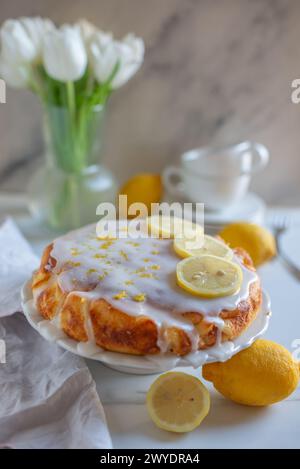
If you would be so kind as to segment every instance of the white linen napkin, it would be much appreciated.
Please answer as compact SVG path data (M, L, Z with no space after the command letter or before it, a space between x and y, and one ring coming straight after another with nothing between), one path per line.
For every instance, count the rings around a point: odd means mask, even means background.
M22 235L12 219L7 219L0 227L0 317L10 315L21 310L20 297L20 290L23 284L30 276L32 272L38 265L39 261L31 249L29 244Z
M66 351L55 344L46 341L31 327L22 313L12 314L20 310L20 287L38 264L38 260L12 220L7 220L0 228L0 345L2 349L2 362L5 354L5 363L0 363L1 398L0 403L0 447L25 448L111 448L112 444L103 409L93 379L83 359Z

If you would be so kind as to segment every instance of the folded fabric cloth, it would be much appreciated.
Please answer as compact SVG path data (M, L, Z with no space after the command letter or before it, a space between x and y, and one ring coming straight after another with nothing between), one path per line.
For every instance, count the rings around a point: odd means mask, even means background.
M32 272L38 265L38 260L28 243L22 235L12 219L7 219L0 228L0 313L0 317L10 315L21 310L21 302L20 291L23 284L30 276Z
M0 228L0 239L1 245L0 264L0 346L2 350L0 366L1 397L0 402L0 446L16 448L111 448L112 444L103 409L92 377L83 359L66 351L55 344L45 341L28 323L22 313L12 314L20 309L20 289L25 280L29 278L32 271L38 264L38 260L12 220L7 220Z

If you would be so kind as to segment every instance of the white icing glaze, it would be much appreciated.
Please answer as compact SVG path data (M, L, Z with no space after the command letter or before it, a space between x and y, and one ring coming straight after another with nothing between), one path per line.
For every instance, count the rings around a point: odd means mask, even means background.
M219 316L221 310L234 310L240 301L244 300L248 297L250 284L257 279L257 274L245 267L236 254L232 259L241 266L243 273L243 281L239 292L230 296L213 299L205 299L191 295L176 285L176 265L180 259L173 250L172 240L144 238L133 239L129 238L119 238L112 240L102 240L97 238L95 225L90 225L55 240L51 255L57 262L55 268L50 269L57 274L59 284L64 292L79 291L81 296L89 300L102 298L121 311L133 316L146 315L152 318L158 327L159 333L158 345L162 353L166 351L164 336L165 327L178 327L185 330L192 342L192 350L197 350L199 338L198 334L193 325L181 315L185 312L198 312L205 316L206 321L213 323L218 327L218 343L221 339L221 333L224 323ZM86 327L90 343L94 342L93 333L88 313L86 315ZM88 286L93 290L84 292L80 290ZM58 323L60 318L55 318L53 322Z

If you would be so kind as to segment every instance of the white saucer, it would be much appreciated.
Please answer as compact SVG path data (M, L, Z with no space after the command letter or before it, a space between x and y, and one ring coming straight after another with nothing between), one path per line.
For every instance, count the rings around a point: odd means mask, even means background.
M210 348L204 351L199 351L188 355L184 357L179 357L169 354L155 356L151 355L143 356L136 356L106 351L95 345L86 345L69 338L63 331L48 321L43 319L35 307L33 302L32 293L30 286L31 282L29 281L24 284L21 294L23 311L28 321L35 330L47 340L55 342L66 350L83 357L99 361L113 369L127 373L138 374L152 374L167 371L176 367L184 367L191 366L197 368L208 362L225 361L241 350L248 347L259 337L265 332L269 324L269 320L271 315L270 300L266 292L263 292L263 302L262 307L255 320L243 334L233 341L223 343Z
M250 192L245 197L240 203L233 206L223 211L216 212L210 211L205 210L205 223L213 225L217 224L219 225L223 225L231 223L235 221L247 221L259 224L262 224L264 220L265 212L266 207L264 201L260 197L255 194Z
M210 227L215 227L219 230L224 225L237 221L247 221L259 224L263 224L264 220L266 207L264 202L260 197L253 193L249 192L239 203L222 211L209 211L205 209L204 218L204 223ZM193 220L194 210L189 210L189 208L185 206L185 215ZM169 203L174 202L173 198L166 195L163 200ZM181 203L191 202L187 200L179 200L175 201Z

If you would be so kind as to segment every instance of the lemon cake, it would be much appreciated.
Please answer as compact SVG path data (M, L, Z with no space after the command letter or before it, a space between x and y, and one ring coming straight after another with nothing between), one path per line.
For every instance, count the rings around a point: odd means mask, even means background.
M83 344L117 352L138 355L171 353L181 356L236 338L248 327L255 318L261 305L262 295L259 278L247 253L238 248L233 251L220 241L207 237L203 251L187 249L181 240L148 237L135 239L118 236L114 239L98 239L95 225L91 225L58 238L44 250L40 266L31 279L34 303L41 316L61 329L71 338Z

